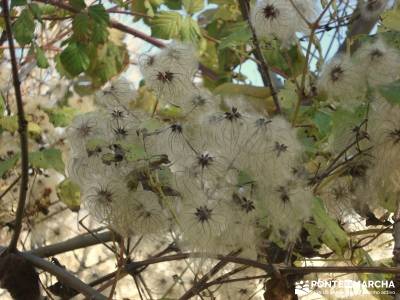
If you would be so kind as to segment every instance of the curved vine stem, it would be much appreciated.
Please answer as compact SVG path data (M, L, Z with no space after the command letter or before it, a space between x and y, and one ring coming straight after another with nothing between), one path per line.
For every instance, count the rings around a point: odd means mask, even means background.
M8 249L9 252L13 252L16 250L22 226L22 222L26 199L29 180L29 173L28 175L29 168L28 145L27 123L25 116L21 91L21 85L18 73L18 66L15 51L14 41L12 36L11 21L8 4L8 0L2 0L2 5L5 25L5 29L7 37L12 68L13 83L14 87L17 107L18 127L18 131L20 139L21 161L21 178L16 216L14 230Z

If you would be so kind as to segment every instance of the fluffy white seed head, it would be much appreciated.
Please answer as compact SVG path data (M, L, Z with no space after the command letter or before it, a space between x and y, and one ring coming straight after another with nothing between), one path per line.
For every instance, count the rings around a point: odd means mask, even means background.
M315 21L318 15L318 12L316 4L314 0L294 0L293 3L288 0L263 0L257 2L253 8L252 6L250 17L258 37L268 39L275 38L279 39L284 47L289 46L296 41L296 33L301 32L305 34L309 33L310 29L307 23Z
M93 180L85 185L82 192L84 204L88 209L91 214L100 222L109 222L114 214L114 206L126 201L127 191L125 187L118 180L107 178L100 176L94 176Z
M159 99L173 103L175 99L182 97L194 88L192 81L194 74L197 69L197 62L194 55L194 49L192 46L173 42L159 53L155 55L142 55L139 62L140 68L148 86L154 90Z
M356 51L356 57L359 61L360 66L363 67L363 72L369 85L373 87L384 84L386 84L398 79L400 72L400 55L399 51L388 46L382 39L379 39L373 43L365 44Z
M257 2L254 7L251 8L251 22L255 30L258 37L266 39L277 38L284 43L291 43L295 37L295 29L297 18L297 14L290 1L284 0L263 0Z
M160 51L158 59L163 63L172 66L170 67L175 67L179 66L182 70L188 77L192 77L196 72L198 68L197 56L195 47L191 44L178 42L177 41L173 41L163 49Z
M169 227L167 214L160 204L160 200L156 194L150 191L142 190L139 189L133 193L131 193L122 201L114 205L111 222L111 226L115 228L119 233L125 236L151 234L160 234L167 231Z
M201 190L198 189L189 193L195 197L186 199L183 204L182 208L178 215L179 229L182 233L182 238L183 244L193 249L197 249L199 251L213 251L213 247L226 228L228 215L226 215L224 208L217 199L210 198Z
M191 121L197 123L201 117L203 115L212 111L216 110L217 106L217 100L207 89L203 88L197 88L192 90L186 95L180 98L177 98L174 102L174 104L179 105L183 111L183 114Z
M380 194L378 199L385 200L390 199L397 190L397 186L395 184L397 176L397 172L400 168L400 164L398 158L398 154L400 150L400 108L387 102L384 100L377 100L372 106L370 113L369 133L373 147L373 155L376 162L373 167L368 172L370 183Z
M333 57L328 63L323 66L317 85L319 90L326 92L328 96L337 100L344 104L351 102L356 97L362 95L365 91L366 86L363 79L363 75L360 71L359 67L355 64L353 62L349 56L345 55Z
M302 184L289 179L290 180L283 180L279 183L272 185L266 185L261 187L259 197L260 212L264 213L265 218L277 235L287 242L292 242L296 240L305 221L307 221L311 216L311 208L313 196L312 192L309 188Z
M97 112L90 112L85 114L79 115L76 116L69 127L67 129L67 138L69 142L73 152L77 154L82 154L86 152L86 142L93 138L99 137L105 131L104 114Z
M125 77L121 77L112 81L111 81L108 87L96 93L95 98L96 104L104 108L107 108L115 106L120 106L129 107L130 102L134 100L136 96L136 92L132 86L131 82L124 78Z

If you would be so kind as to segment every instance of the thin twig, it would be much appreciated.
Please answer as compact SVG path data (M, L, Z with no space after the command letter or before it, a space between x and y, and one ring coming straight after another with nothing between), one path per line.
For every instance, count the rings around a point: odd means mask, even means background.
M257 60L260 62L259 67L260 72L265 86L269 87L271 91L271 95L273 99L275 105L276 113L281 113L281 109L278 97L278 94L273 82L270 72L270 68L267 62L262 53L258 39L254 28L250 21L249 16L249 2L246 0L239 0L239 4L240 8L243 18L247 22L252 33L253 42L255 49L254 54Z
M301 104L305 95L306 76L308 72L310 56L311 54L311 48L315 38L316 30L319 28L320 22L325 14L329 9L332 4L335 0L330 0L316 20L312 23L308 23L311 31L307 48L305 61L303 70L301 80L300 90L297 90L298 99L295 108L293 115L292 122L292 126L295 128L298 115L299 115Z
M0 196L0 200L16 185L19 181L21 179L21 175L18 175L18 176L4 191Z
M8 249L9 252L14 252L16 249L20 233L21 233L22 223L28 187L29 177L28 171L29 169L28 146L27 123L25 116L21 91L21 85L18 73L18 66L15 51L14 43L12 34L10 14L9 13L8 0L2 0L3 13L4 15L5 28L8 40L12 69L13 82L17 107L18 125L18 131L20 138L21 160L21 179L17 209L16 213L16 217L13 234Z
M118 266L115 277L114 278L113 284L112 284L108 299L111 300L113 299L113 297L115 290L117 286L119 276L121 272L122 268L124 264L124 246L123 241L122 239L119 243L120 247L119 258L117 254L117 264Z
M194 296L194 295L198 294L205 289L205 285L209 279L213 276L219 271L226 266L229 262L225 261L219 261L212 269L199 280L193 284L193 286L178 300L187 300ZM235 253L231 253L230 256L234 256L238 255L241 251L236 251Z
M91 246L112 241L117 238L118 239L114 233L110 231L99 233L89 233L77 236L65 241L51 245L31 250L30 253L40 257L48 257L53 256L70 251L76 250L81 248L85 248Z

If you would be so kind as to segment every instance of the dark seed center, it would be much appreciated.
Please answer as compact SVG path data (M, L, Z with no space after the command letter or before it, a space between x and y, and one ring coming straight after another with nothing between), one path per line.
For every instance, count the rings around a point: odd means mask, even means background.
M277 154L278 157L283 153L287 151L288 150L288 146L282 143L282 144L278 142L275 142L275 145L274 150Z
M331 80L334 82L338 81L344 72L341 66L335 66L337 67L333 68L330 74Z
M371 51L370 55L372 60L378 59L382 57L383 57L384 53L380 50L378 49L373 49L375 50Z
M277 191L280 195L280 197L281 201L285 204L289 202L290 200L290 199L287 189L283 186L279 186L281 187L278 187Z
M127 136L128 135L128 131L124 128L122 127L118 127L114 129L114 133L119 137L122 137L123 138Z
M118 109L114 109L111 114L112 118L115 119L120 119L124 118L124 113L123 111Z
M225 120L226 119L230 121L233 121L241 118L242 115L240 113L237 109L236 107L232 107L231 111L227 112L224 113Z
M267 19L272 19L270 20L276 19L279 15L279 11L278 9L274 7L275 6L270 4L266 6L265 7L263 10L264 17Z
M112 198L113 194L109 191L105 189L103 189L99 191L98 195L104 200L106 200L106 202L112 202Z
M211 165L214 159L212 156L207 153L204 153L197 157L197 161L199 165L203 168L205 168Z
M171 124L171 128L170 126L172 132L177 133L182 133L183 128L182 127L180 124L173 124L172 126Z
M165 72L158 72L157 76L157 80L158 80L164 83L171 83L174 78L174 73L167 71Z
M203 223L208 221L209 220L210 220L212 213L212 209L211 209L206 206L201 206L198 208L196 208L196 212L194 213L197 218L199 222Z
M389 137L392 139L394 144L396 144L400 143L400 129L396 129L394 130L389 133Z
M79 133L82 137L86 137L89 136L92 132L92 127L88 124L83 124L79 127L78 131L79 129Z

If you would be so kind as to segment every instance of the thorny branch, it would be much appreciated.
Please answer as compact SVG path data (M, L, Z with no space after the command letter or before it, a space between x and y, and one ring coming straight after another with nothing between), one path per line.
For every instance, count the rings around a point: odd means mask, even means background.
M25 116L21 91L21 84L19 79L17 59L16 58L14 42L12 34L10 14L9 13L8 0L2 0L2 4L5 26L8 42L11 60L13 81L14 88L17 107L18 125L18 131L20 138L21 160L21 178L18 203L14 230L8 249L9 252L14 252L16 249L20 233L21 233L22 223L28 187L29 179L29 173L28 175L29 168L28 145L27 123Z

